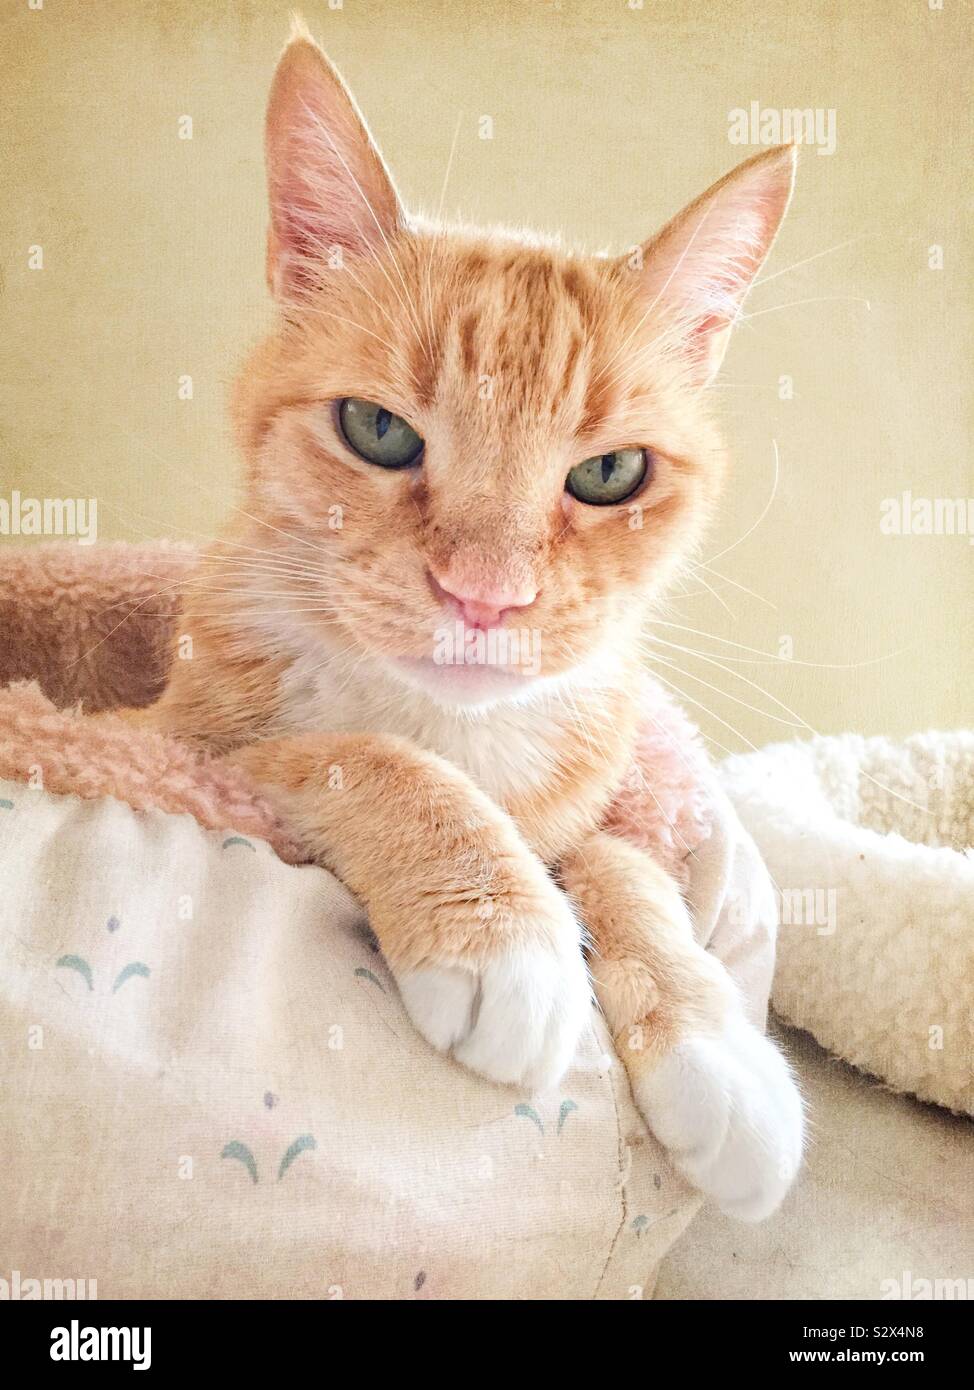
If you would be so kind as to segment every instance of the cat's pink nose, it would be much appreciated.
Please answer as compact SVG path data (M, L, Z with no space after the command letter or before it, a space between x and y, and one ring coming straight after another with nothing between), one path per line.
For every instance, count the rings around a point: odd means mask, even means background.
M435 596L448 606L453 607L468 627L484 629L500 625L508 614L531 604L537 595L537 588L532 585L520 585L467 580L461 581L448 574L438 576L430 569L427 574Z

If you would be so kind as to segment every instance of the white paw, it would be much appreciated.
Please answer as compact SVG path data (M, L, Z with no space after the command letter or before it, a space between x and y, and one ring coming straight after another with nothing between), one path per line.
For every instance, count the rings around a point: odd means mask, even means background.
M782 1201L800 1166L804 1132L802 1101L785 1060L772 1042L739 1016L718 1034L694 1036L671 1050L656 1067L634 1081L635 1100L655 1136L666 1147L675 1166L728 1215L744 1221L759 1221L770 1215Z
M451 1051L459 1062L490 1079L539 1091L555 1084L571 1065L580 1036L591 1018L591 987L576 935L559 952L538 944L513 947L477 970L459 964L426 968L397 975L401 998L417 1029L440 1051Z

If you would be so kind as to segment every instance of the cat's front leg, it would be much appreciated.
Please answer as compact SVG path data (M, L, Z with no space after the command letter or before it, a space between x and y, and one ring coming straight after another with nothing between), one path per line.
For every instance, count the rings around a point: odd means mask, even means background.
M591 1016L591 989L580 945L580 928L572 906L525 843L512 820L456 768L403 739L377 735L327 734L289 737L254 744L231 755L263 787L316 862L330 869L361 899L413 1023L434 1046L493 1080L540 1090L556 1082L571 1063L579 1037Z
M803 1144L802 1101L785 1060L772 1042L746 1019L738 990L720 962L695 941L686 906L673 880L645 853L606 833L594 834L563 863L561 879L575 900L594 943L592 974L596 993L630 1077L634 1098L652 1132L667 1149L676 1167L727 1214L743 1220L762 1220L778 1206L799 1169Z

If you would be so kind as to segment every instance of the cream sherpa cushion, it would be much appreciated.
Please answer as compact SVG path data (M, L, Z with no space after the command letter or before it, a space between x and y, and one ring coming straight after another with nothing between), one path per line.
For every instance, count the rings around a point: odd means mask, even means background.
M724 762L724 785L778 885L781 909L772 1003L777 1013L847 1061L882 1078L893 1087L957 1111L974 1112L974 816L974 732L918 734L901 742L849 735L778 745Z

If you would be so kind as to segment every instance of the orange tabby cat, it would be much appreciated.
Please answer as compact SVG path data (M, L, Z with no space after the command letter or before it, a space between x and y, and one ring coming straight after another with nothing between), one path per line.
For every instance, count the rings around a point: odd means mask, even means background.
M229 540L213 547L187 591L183 629L193 634L195 660L174 662L171 684L147 717L170 734L231 756L265 785L316 861L334 871L362 900L414 1024L431 1043L488 1078L532 1088L553 1084L569 1065L592 1004L580 920L594 943L591 979L615 1037L641 1023L646 1047L626 1055L637 1104L686 1175L732 1214L756 1220L777 1206L798 1167L802 1143L801 1105L782 1057L750 1024L725 969L697 944L677 886L646 854L598 829L631 758L640 712L639 632L656 598L698 539L719 485L724 460L704 399L746 291L767 253L790 197L795 154L789 147L760 153L707 192L635 255L620 261L585 257L525 235L433 226L408 217L350 95L305 31L298 28L278 67L270 99L266 141L271 213L267 275L280 309L278 328L250 359L236 387L235 414L247 465L245 510Z

